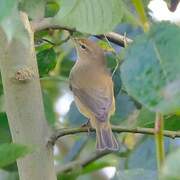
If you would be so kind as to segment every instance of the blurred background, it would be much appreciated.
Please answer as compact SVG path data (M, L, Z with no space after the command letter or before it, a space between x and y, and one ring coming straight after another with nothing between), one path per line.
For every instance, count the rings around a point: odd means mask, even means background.
M107 155L92 163L87 166L83 167L77 164L76 168L68 173L62 173L62 166L76 160L87 159L95 150L95 135L92 131L91 133L81 133L62 137L57 142L54 149L55 163L56 169L59 174L59 179L66 179L89 180L94 179L103 180L107 180L111 179L116 180L146 180L154 180L157 176L157 171L155 145L153 136L139 134L125 133L115 134L120 143L121 147L119 152ZM75 105L72 93L69 89L68 79L70 71L76 60L76 54L73 43L69 38L69 33L61 30L50 30L52 29L35 33L35 39L36 49L41 85L43 93L43 98L46 115L49 125L54 129L62 128L79 127L88 120L80 114ZM98 43L105 51L108 68L113 73L114 89L116 104L116 112L111 118L111 123L115 125L120 125L134 128L139 127L154 127L155 113L151 112L127 94L121 82L119 67L116 67L118 61L123 61L123 54L124 48L116 45L109 42L100 40L94 37L89 37L88 35L84 35ZM169 20L173 22L180 22L180 3L174 12L169 10L167 4L161 0L152 0L147 8L148 16L151 21ZM116 27L114 31L132 39L143 33L142 29L138 27L123 23ZM179 116L174 115L165 117L165 129L170 130L180 130ZM180 141L176 139L165 138L165 149L167 154L173 151L180 145ZM59 8L57 4L50 1L46 7L46 17L54 16ZM0 139L0 141L10 141L10 137L9 132L0 129L1 136L6 139ZM6 170L16 172L16 164L6 167ZM3 97L1 97L0 102L3 101ZM3 126L8 126L5 122ZM3 106L1 106L1 111L3 110ZM131 11L134 12L133 6ZM3 178L3 174L0 178Z

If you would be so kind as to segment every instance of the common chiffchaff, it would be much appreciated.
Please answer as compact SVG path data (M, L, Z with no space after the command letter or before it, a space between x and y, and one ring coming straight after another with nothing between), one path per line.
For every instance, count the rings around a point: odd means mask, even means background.
M106 149L115 151L119 149L119 146L112 132L111 127L109 120L110 116L114 113L115 109L115 105L113 87L113 82L110 74L107 69L106 64L104 53L102 49L94 42L87 39L81 38L74 39L77 53L77 60L71 71L70 76L70 87L74 95L76 105L81 113L87 117L90 121L91 126L96 129L97 142L96 145L98 151L106 150Z

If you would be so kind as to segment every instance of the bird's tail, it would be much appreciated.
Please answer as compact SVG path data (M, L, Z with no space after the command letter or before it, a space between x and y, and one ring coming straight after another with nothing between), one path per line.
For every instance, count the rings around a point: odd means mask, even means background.
M112 132L110 124L107 122L99 122L97 123L96 124L96 137L97 135L96 142L97 140L96 144L96 147L98 151L109 150L115 151L119 150L119 145L117 141Z

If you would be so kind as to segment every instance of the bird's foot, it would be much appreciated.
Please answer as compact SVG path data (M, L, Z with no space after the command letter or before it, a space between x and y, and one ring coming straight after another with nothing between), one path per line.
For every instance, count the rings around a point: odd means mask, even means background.
M88 121L84 123L80 126L83 127L87 128L88 132L88 135L90 135L90 130L92 127L89 120L86 120Z

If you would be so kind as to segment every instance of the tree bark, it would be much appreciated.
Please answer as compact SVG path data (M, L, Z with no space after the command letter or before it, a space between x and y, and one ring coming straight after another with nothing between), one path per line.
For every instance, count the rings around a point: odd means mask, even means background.
M9 43L4 32L0 28L0 68L2 77L5 99L6 107L6 111L8 118L11 134L12 134L13 142L36 147L34 152L24 157L17 160L18 169L20 180L56 180L56 177L54 167L52 149L47 147L47 138L50 134L45 117L42 98L41 90L35 53L34 46L33 33L30 26L28 19L26 15L22 13L21 16L22 24L24 24L25 38L29 40L24 43L23 39L13 38Z

